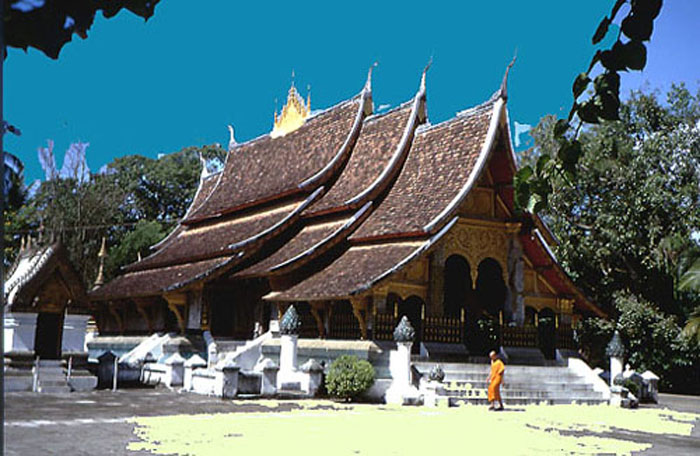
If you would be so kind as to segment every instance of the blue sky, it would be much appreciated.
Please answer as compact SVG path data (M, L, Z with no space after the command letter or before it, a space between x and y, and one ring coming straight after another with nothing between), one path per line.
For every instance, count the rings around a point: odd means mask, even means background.
M510 75L509 104L511 122L534 125L544 114L562 114L571 103L571 84L576 74L585 69L594 51L589 39L601 18L610 11L613 0L565 1L433 2L249 2L211 1L208 8L192 8L197 2L162 0L148 23L125 11L109 21L98 16L86 41L76 37L63 50L57 62L36 51L11 50L5 64L4 116L23 131L22 137L6 137L5 148L25 160L27 182L43 176L36 152L52 138L59 163L71 142L88 142L87 161L94 172L115 157L137 153L153 157L189 146L228 142L227 124L234 124L239 142L270 131L276 98L282 106L293 69L302 95L311 84L312 109L325 108L360 91L369 66L377 60L373 87L375 106L399 104L412 96L417 89L422 69L432 55L433 65L428 76L428 112L433 124L486 99L498 88L505 68L517 48L518 60ZM700 42L700 2L693 0L666 0L649 48L648 66L643 73L623 75L623 92L643 85L666 88L674 81L685 81L695 89L700 75L697 47Z

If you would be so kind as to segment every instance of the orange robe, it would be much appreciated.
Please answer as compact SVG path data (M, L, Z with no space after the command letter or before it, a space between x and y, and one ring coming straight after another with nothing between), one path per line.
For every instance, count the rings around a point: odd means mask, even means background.
M504 363L499 359L497 359L491 363L491 370L489 378L490 382L488 388L488 402L501 401L500 389L500 385L501 385L505 368Z

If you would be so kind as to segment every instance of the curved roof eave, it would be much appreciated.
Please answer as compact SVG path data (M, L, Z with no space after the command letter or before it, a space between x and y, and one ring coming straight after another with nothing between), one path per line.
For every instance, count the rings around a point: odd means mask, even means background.
M601 317L608 317L607 313L594 304L573 282L561 265L560 265L543 234L537 229L533 230L538 244L548 257L557 275L571 290L576 297L576 302L580 303L581 305Z

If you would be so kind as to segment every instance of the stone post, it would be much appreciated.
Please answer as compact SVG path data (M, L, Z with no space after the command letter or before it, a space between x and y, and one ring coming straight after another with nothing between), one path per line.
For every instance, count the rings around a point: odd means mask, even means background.
M424 405L430 407L436 407L438 404L438 389L445 378L445 374L439 363L431 369L427 382L421 382L421 391L423 395Z
M323 366L318 362L314 359L310 359L302 365L300 369L304 373L308 375L308 386L306 389L309 396L314 396L320 387L322 382L323 374Z
M261 386L260 394L263 396L271 396L277 393L277 377L280 367L269 358L265 358L255 366L254 370L262 373Z
M179 353L175 353L166 359L164 363L167 366L165 383L167 387L171 388L183 385L185 365L185 360Z
M419 397L418 392L411 384L411 352L412 342L415 337L415 330L411 325L407 317L404 315L394 331L394 339L398 348L390 353L390 372L392 377L392 381L391 385L385 394L385 400L387 404L399 404L404 405L417 403Z
M298 335L294 334L284 334L281 336L280 359L280 370L284 372L293 372L297 370L297 359L298 339Z
M280 323L281 344L280 353L280 371L284 373L297 371L297 354L298 334L301 327L301 321L293 304L286 311Z
M207 368L207 362L200 356L195 354L186 361L184 365L184 388L187 392L192 390L192 375L194 371L199 368Z
M215 388L215 395L224 398L233 398L236 396L238 387L238 377L240 369L233 360L227 360L216 365Z
M618 330L616 330L610 342L606 348L606 355L610 357L610 386L614 386L614 381L617 376L622 374L622 370L624 355L624 347Z

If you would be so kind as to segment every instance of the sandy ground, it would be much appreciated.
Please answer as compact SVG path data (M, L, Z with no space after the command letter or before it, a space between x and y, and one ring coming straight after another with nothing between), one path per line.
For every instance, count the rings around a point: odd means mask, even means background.
M190 394L179 394L165 390L145 390L141 389L52 395L36 395L29 393L8 393L5 397L5 455L127 455L142 454L179 455L257 454L312 455L422 455L437 452L444 455L483 454L496 445L498 454L631 454L700 455L700 398L662 395L661 404L630 411L602 406L579 406L575 405L512 407L503 412L489 412L482 407L467 406L447 409L412 407L399 408L376 405L347 405L324 401L227 401Z

